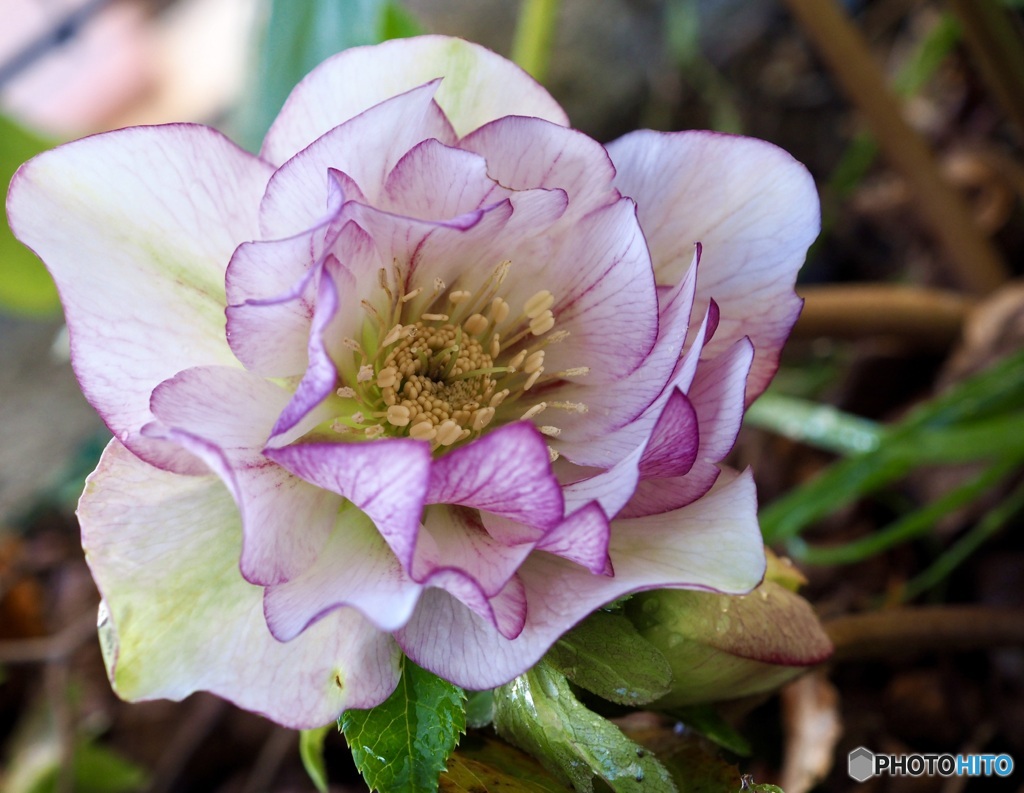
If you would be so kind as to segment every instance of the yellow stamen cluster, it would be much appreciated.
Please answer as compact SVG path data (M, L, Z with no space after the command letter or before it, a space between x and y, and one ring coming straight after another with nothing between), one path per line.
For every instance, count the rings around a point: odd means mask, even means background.
M514 317L510 304L497 294L511 263L502 262L478 293L464 288L449 290L440 279L435 279L432 293L424 294L423 286L403 292L392 288L385 270L380 272L380 284L387 304L362 301L369 318L377 330L363 335L378 341L368 346L347 338L343 345L353 353L353 365L339 368L348 374L336 395L359 403L353 410L330 425L338 432L360 432L364 437L403 436L429 441L434 449L449 447L481 434L491 423L533 418L549 406L585 413L586 407L577 403L539 401L519 406L533 394L565 377L586 375L588 367L577 367L545 376L545 347L568 337L566 330L550 333L558 322L552 310L556 297L546 289L532 295ZM539 431L556 439L561 430L546 424Z

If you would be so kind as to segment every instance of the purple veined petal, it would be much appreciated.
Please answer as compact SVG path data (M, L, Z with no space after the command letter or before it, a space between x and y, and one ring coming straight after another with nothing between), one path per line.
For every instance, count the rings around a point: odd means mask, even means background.
M375 205L379 202L388 175L405 154L422 141L432 138L452 145L456 138L447 120L433 98L439 85L435 80L385 100L325 133L289 158L271 178L260 206L260 227L264 238L278 238L292 235L313 225L323 212L322 197L327 194L331 170L342 171L368 203Z
M420 583L427 584L441 580L471 581L481 597L494 598L503 590L534 546L533 540L510 545L487 531L479 513L472 510L449 506L433 506L426 509L412 569L412 577ZM448 572L457 574L456 579L447 579Z
M525 422L515 422L490 431L479 438L438 458L431 466L426 502L432 504L455 504L481 510L534 527L550 529L562 521L564 506L561 488L551 471L549 452L544 437L531 425Z
M639 463L645 449L645 444L641 443L607 470L566 485L563 490L566 503L566 513L574 513L591 502L598 502L605 514L613 517L617 515L634 494L639 480Z
M263 615L263 590L244 581L237 568L242 534L234 501L216 477L181 477L146 465L113 440L88 482L78 510L88 562L106 606L101 612L100 637L111 682L118 694L131 702L164 698L180 700L197 690L206 690L294 729L311 728L333 721L345 708L368 708L380 703L392 692L399 679L399 651L389 635L378 631L354 609L338 610L286 645L269 633Z
M692 467L684 475L641 480L632 499L622 512L622 517L634 517L666 512L693 502L705 494L715 483L721 472L720 464L733 448L742 422L746 380L755 354L749 340L741 339L723 354L711 360L701 360L687 398L696 413L699 430L699 443Z
M534 280L518 272L516 286L506 298L514 306L522 305L541 285L555 296L553 308L557 329L569 331L568 338L547 348L545 367L550 371L566 370L580 366L591 366L585 378L588 385L602 385L613 382L636 371L652 351L658 336L658 301L647 247L635 215L635 207L631 201L624 199L593 212L575 224L563 239L555 260Z
M338 379L337 369L327 348L326 339L335 325L339 306L339 288L354 287L354 280L340 264L335 267L326 267L321 270L315 307L309 334L307 352L308 366L294 394L275 422L268 442L272 445L279 443L281 436L291 430L328 397L335 391ZM331 270L340 278L337 284ZM336 337L342 334L332 334Z
M263 159L279 164L331 129L384 100L438 78L443 78L436 99L460 136L494 119L507 115L535 116L568 126L566 114L543 88L523 70L485 48L462 40L440 36L422 36L414 38L388 41L376 46L351 48L325 61L298 84L289 97L267 135L261 151ZM380 63L388 63L388 69L380 69Z
M236 245L258 235L255 209L272 169L236 146L219 133L206 127L180 124L119 130L61 146L28 162L14 176L8 197L8 215L15 235L45 261L60 291L70 334L72 363L85 395L115 436L145 459L174 468L175 461L155 459L152 445L138 435L138 429L150 420L149 395L157 384L192 365L236 365L224 338L224 267Z
M317 226L297 236L280 240L248 243L239 247L229 265L227 279L229 300L235 300L226 308L228 340L235 355L251 371L270 377L291 377L308 372L311 365L310 348L317 309L317 294L323 288L319 283L325 262L337 258L329 251L336 250L346 256L379 262L373 242L362 228L345 217L338 187L332 190L329 213ZM344 287L352 286L351 275L334 265L335 281L343 282Z
M544 263L549 262L552 243L547 233L562 217L568 205L565 192L558 189L537 189L513 192L505 199L485 208L479 225L471 230L452 227L438 227L422 238L415 247L406 248L411 264L410 280L422 284L429 284L437 277L450 287L455 284L470 291L478 290L503 262L512 262L509 276L503 285L502 296L508 296L510 287L521 280L530 281L544 271Z
M392 631L404 625L410 616L422 588L411 579L367 515L350 504L341 510L327 543L309 570L287 582L265 588L264 610L270 632L280 641L290 641L321 619L343 606L356 608L379 630Z
M429 445L423 442L402 438L356 443L311 443L264 450L266 456L305 481L346 498L368 515L406 570L410 570L420 527L420 519L428 484L431 459Z
M688 246L694 240L701 240L706 250L698 290L698 305L703 305L713 295L722 308L721 325L708 351L712 356L723 351L738 339L749 335L757 352L747 389L747 404L760 394L776 370L779 352L797 317L801 304L793 291L796 274L820 228L820 207L814 183L805 168L784 151L762 141L710 132L659 133L644 131L630 133L607 147L618 172L616 187L639 203L641 224L648 238L659 283L673 283L680 278L689 259Z
M276 465L256 450L246 449L225 450L213 442L188 431L153 422L142 428L145 437L174 444L195 456L220 478L234 499L241 517L243 539L239 567L243 578L254 585L267 586L287 581L308 569L327 540L342 499L336 494L314 486Z
M659 479L684 475L692 468L697 458L699 444L697 411L689 399L680 390L673 388L647 443L639 464L641 479Z
M595 609L633 591L667 587L695 588L739 594L750 591L763 577L765 561L756 514L756 494L750 472L726 478L702 499L670 514L613 522L609 549L615 576L595 576L575 563L550 554L534 553L518 571L527 592L527 621L517 639L505 640L493 625L439 592L425 592L408 624L394 634L405 653L419 665L467 689L484 690L505 683L530 668L562 634Z
M588 388L585 380L564 386L558 397L567 401L584 403L589 407L587 414L570 414L558 422L563 432L556 445L559 452L579 465L608 468L645 442L672 388L672 379L687 335L695 292L701 247L698 243L694 248L692 265L680 283L659 293L659 332L655 347L637 370L620 381L597 388Z
M612 185L615 172L608 154L600 144L578 131L535 117L509 116L492 121L471 133L459 142L459 147L480 154L485 158L489 175L503 186L516 190L535 188L558 188L566 191L575 218L604 205L613 203L621 197Z
M427 139L413 146L398 162L388 175L383 187L381 206L388 211L416 218L429 220L463 215L506 198L511 193L488 176L487 164L483 158L471 152L445 145L435 139Z
M609 522L602 508L595 500L570 515L556 528L545 535L537 545L537 550L548 552L580 565L595 575L604 576L611 576L615 574L609 554L610 528Z
M433 604L438 611L449 609L457 613L471 614L479 621L487 626L503 639L515 639L522 631L527 618L527 599L524 586L518 576L513 576L499 593L492 597L487 597L474 580L455 570L443 569L432 575L428 583L430 587L423 594L419 602ZM417 660L410 652L409 657Z

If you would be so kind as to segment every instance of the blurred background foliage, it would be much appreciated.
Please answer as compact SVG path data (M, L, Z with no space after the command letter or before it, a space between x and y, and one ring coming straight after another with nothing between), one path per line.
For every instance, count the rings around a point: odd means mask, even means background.
M293 84L323 58L343 48L426 31L461 35L513 56L550 88L578 127L604 142L634 128L710 128L771 139L808 165L822 191L823 231L800 278L806 307L773 387L751 410L733 462L757 473L766 543L793 559L838 650L835 662L781 691L669 718L605 710L633 740L659 753L673 771L698 768L706 790L736 789L739 764L759 780L780 781L789 792L848 790L844 754L859 744L886 751L1005 751L1024 762L1022 463L1024 459L1024 210L1024 44L1021 0L139 0L2 0L0 14L0 176L5 184L23 160L63 140L128 124L189 120L217 125L253 152ZM203 695L179 704L119 705L106 686L93 635L96 596L77 545L72 504L106 437L70 375L55 289L35 257L16 243L4 223L0 231L0 784L5 791L309 790L294 735ZM442 789L562 790L564 786L525 756L483 731L469 734ZM304 751L338 789L358 789L358 777L335 735ZM913 791L954 790L937 780L918 779ZM1020 789L1018 781L982 780L985 790ZM715 760L695 732L731 751ZM873 790L911 790L889 779Z

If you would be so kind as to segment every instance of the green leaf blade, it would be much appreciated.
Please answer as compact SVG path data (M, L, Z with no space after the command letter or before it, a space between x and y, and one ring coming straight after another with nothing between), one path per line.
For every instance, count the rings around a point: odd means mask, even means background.
M584 707L573 695L566 678L542 661L528 672L495 692L495 724L500 735L534 756L552 773L572 785L578 793L592 793L594 775L601 777L616 793L675 793L676 788L669 773L654 756L628 739L615 725Z
M323 756L323 747L326 735L331 725L311 730L301 730L300 735L300 756L304 767L315 787L321 793L327 793L327 777L326 768Z
M669 691L672 681L672 669L667 659L656 647L645 640L628 619L620 615L598 611L563 637L549 652L547 659L556 669L577 685L605 699L619 704L637 706L657 699Z
M368 710L348 710L341 716L340 723L357 767L371 789L387 793L432 793L438 789L438 779L465 728L465 694L462 689L422 669L405 658L402 677L394 693L383 704Z

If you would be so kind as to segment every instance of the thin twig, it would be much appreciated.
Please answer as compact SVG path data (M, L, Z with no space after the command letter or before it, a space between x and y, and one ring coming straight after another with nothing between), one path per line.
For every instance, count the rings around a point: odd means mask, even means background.
M280 769L290 752L294 751L298 743L298 732L279 727L275 727L264 743L254 763L241 793L264 793L272 789L272 784Z
M1024 135L1024 40L1015 15L994 0L950 0L949 6L961 25L966 43L970 49L973 61L1004 111L1016 125L1019 134Z
M831 286L806 286L797 290L806 301L793 335L806 338L825 337L858 338L877 336L895 336L924 346L946 349L959 337L965 318L976 302L955 292L917 287L879 284L851 284Z
M889 657L906 653L960 651L1002 646L1024 645L1024 611L981 607L940 607L899 608L835 618L825 622L824 627L836 649L831 661L856 661Z
M977 293L991 292L1008 279L1008 271L995 248L975 225L966 202L961 195L944 180L928 144L907 122L864 38L835 0L786 0L790 10L852 101L863 114L891 165L904 176L914 195L914 203L923 221L943 248L951 266L951 276L967 290Z
M210 695L200 694L193 699L187 712L183 714L178 727L168 743L157 763L153 773L153 780L148 793L166 793L173 789L178 778L188 761L201 745L228 709L227 703Z
M57 634L44 638L0 641L0 664L14 664L55 662L65 659L92 636L96 634L96 610L90 610L77 618Z

